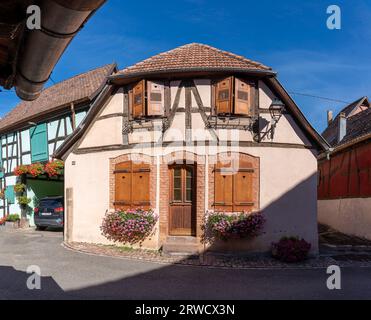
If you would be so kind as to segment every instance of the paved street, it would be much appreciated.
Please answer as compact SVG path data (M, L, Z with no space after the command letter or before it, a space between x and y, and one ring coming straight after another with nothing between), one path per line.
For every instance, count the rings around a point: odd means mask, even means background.
M61 246L62 236L60 232L12 231L0 230L0 299L143 299L366 299L371 299L371 268L344 268L342 276L342 290L334 292L327 289L326 284L327 275L325 269L305 270L240 270L210 269L197 267L165 265L87 255L70 251ZM30 291L26 288L27 275L26 270L29 265L39 265L42 273L42 289Z

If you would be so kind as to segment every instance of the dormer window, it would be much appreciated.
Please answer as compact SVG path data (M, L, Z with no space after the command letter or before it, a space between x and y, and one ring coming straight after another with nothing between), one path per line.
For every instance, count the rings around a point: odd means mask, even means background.
M255 87L254 83L241 79L233 77L229 77L218 81L215 86L215 113L218 115L227 115L248 116L250 117L254 115L255 103L254 104L255 96Z
M142 80L137 83L133 85L129 92L129 103L130 107L131 115L133 119L138 119L146 117L164 116L164 83L160 81L150 81Z

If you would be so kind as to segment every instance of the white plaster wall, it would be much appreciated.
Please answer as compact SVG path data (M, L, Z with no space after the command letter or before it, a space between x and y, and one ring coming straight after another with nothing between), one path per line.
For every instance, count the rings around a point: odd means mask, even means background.
M318 218L319 222L328 225L337 230L347 234L366 238L371 240L371 198L350 198L348 199L320 200L318 202Z
M108 104L104 109L100 115L101 116L105 116L117 113L121 113L123 112L124 102L124 95L123 90L122 88L117 91L117 92L112 98L110 102Z
M210 155L229 150L248 153L260 158L260 206L267 219L265 234L253 241L240 242L232 245L234 250L265 251L269 250L272 241L277 241L284 236L301 236L311 243L313 252L317 252L318 248L317 233L317 191L316 187L317 177L317 160L309 150L303 149L273 148L208 148L202 147L194 148L188 147L187 150L202 155ZM65 181L65 188L73 188L74 192L73 207L74 227L71 241L99 243L110 243L102 236L99 228L105 213L109 208L109 159L130 152L126 151L115 151L76 155L71 153L66 160ZM150 155L162 155L184 149L179 147L169 147L162 149L143 149L134 151ZM158 240L157 235L146 244L151 248L155 247ZM76 165L71 165L74 160Z
M122 117L118 116L117 117L97 121L95 125L90 129L81 147L98 147L102 146L122 143ZM281 118L277 126L273 140L271 139L270 134L266 135L263 140L265 142L284 143L288 143L304 145L310 145L310 141L306 137L290 115L285 114ZM180 112L175 115L171 128L165 133L163 141L167 142L178 141L183 141L185 138L185 114ZM192 113L192 135L194 140L201 141L203 140L210 141L214 140L209 130L205 130L205 124L199 113ZM121 89L112 98L101 113L100 116L114 115L123 111L123 93ZM155 133L151 133L146 130L135 130L129 137L129 143L138 143L155 142L159 140L159 130ZM232 137L237 141L253 141L253 136L250 131L240 130L228 130L235 132L225 134L225 130L217 130L220 140L226 140ZM210 80L204 79L195 81L205 106L209 106L211 97L211 93ZM273 95L267 87L261 81L259 90L261 97L261 107L268 109L273 99ZM180 81L171 82L171 95L173 104ZM179 108L185 108L185 95L183 89L182 91ZM270 126L271 118L269 114L261 114L260 116L266 120L265 122ZM192 96L192 108L198 108L193 95ZM261 130L263 131L267 130L267 126Z
M114 118L109 118L96 121L83 140L80 146L82 148L86 148L99 146L112 145L122 144L122 117L112 117Z

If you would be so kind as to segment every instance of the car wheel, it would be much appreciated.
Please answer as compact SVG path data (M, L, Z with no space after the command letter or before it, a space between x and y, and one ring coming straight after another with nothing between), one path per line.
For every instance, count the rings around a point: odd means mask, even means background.
M36 230L41 231L47 230L45 229L48 227L41 226L36 226Z

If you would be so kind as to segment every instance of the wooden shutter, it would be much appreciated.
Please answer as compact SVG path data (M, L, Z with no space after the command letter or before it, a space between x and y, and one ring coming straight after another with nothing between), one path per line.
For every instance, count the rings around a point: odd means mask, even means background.
M30 129L31 149L31 159L34 164L34 162L47 161L48 159L48 146L47 127L45 123L38 125Z
M251 211L254 206L253 179L254 170L250 163L246 163L241 160L237 172L232 171L234 169L228 170L231 165L218 162L215 168L214 175L215 182L214 207L215 210L219 210L235 212Z
M125 210L131 208L131 187L132 183L131 162L124 162L116 165L115 176L115 208Z
M233 190L233 199L234 211L250 211L254 204L253 197L253 170L247 169L242 169L234 175L233 181L234 185Z
M116 165L115 172L115 208L121 210L142 208L146 209L150 209L150 166L146 164L136 164L128 161Z
M214 202L215 210L220 210L233 211L233 175L226 170L226 166L224 164L218 163L215 168L214 172L215 186L215 192L214 196L215 198Z
M134 85L132 92L132 112L133 118L139 118L145 116L145 80L143 80Z
M14 186L12 185L5 187L5 199L7 200L8 204L14 204L15 202L15 195Z
M233 77L228 77L216 83L216 92L215 96L216 112L217 114L230 113L232 112L233 90Z
M253 112L253 94L252 96L253 89L250 83L247 82L247 81L236 78L235 81L235 114L251 116Z
M141 208L150 209L150 169L149 165L143 164L133 164L132 171L132 208Z
M148 113L146 113L150 116L160 116L164 115L164 82L159 82L149 81L147 82L148 104Z

